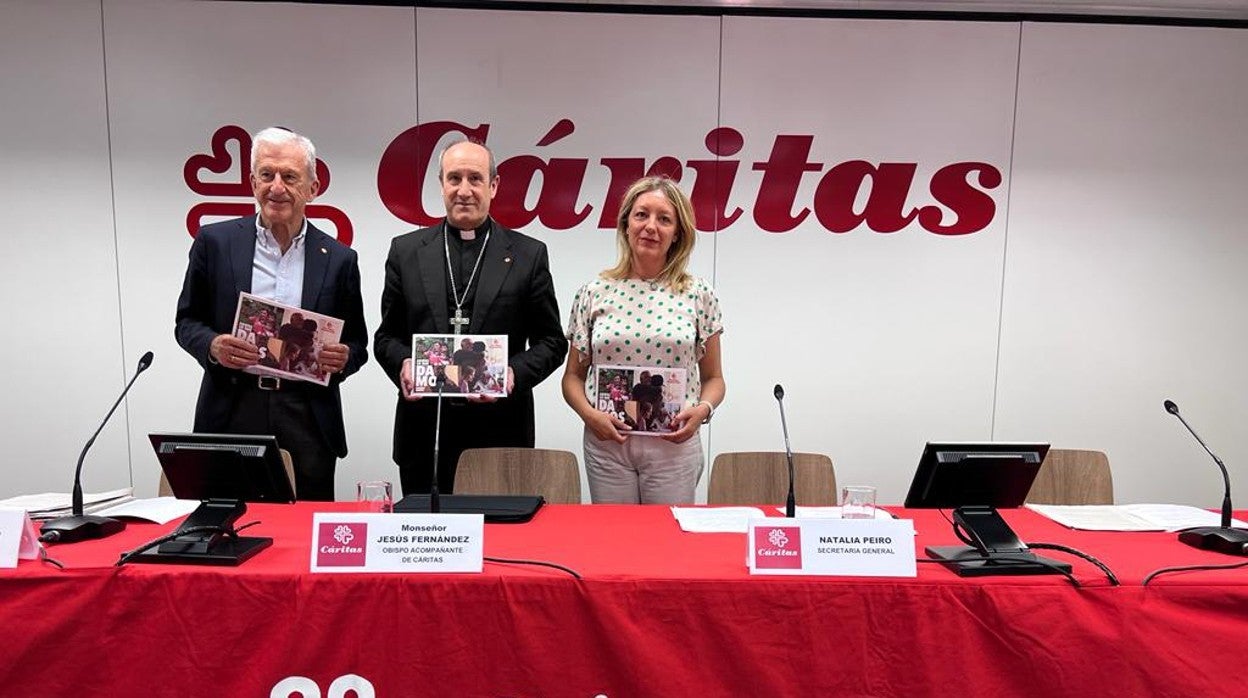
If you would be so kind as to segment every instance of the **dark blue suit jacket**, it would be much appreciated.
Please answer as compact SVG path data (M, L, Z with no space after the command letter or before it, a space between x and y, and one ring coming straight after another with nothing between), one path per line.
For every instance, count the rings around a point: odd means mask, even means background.
M221 366L209 359L209 347L214 336L232 332L240 292L250 292L256 236L256 215L201 227L191 248L184 285L177 306L175 334L178 344L195 358L204 369L193 425L196 432L221 433L226 427L242 381L256 381L255 376ZM344 370L334 375L327 387L307 383L306 389L315 418L328 444L340 458L348 453L338 384L367 362L368 336L363 313L357 253L308 223L304 245L305 257L302 305L305 309L344 320L342 342L350 347L350 358Z

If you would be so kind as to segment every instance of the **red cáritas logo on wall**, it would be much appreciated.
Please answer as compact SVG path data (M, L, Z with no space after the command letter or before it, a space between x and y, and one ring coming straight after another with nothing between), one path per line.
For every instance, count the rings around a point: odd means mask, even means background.
M953 236L980 232L993 221L997 204L989 193L1003 182L1000 170L988 162L954 162L938 168L927 182L915 181L919 163L850 160L829 165L809 160L814 135L775 135L768 159L747 165L762 175L749 214L760 229L772 233L788 233L812 215L830 233L847 233L863 226L877 233L894 233L916 223L930 233ZM547 229L566 231L591 219L599 229L613 229L619 204L629 184L646 175L663 175L682 182L693 179L687 187L701 231L722 231L739 222L747 211L728 205L744 163L735 158L746 142L741 131L725 126L709 130L703 142L709 157L683 160L665 155L648 164L643 157L602 156L594 165L606 169L609 183L599 205L580 202L591 159L518 154L496 163L501 182L490 211L500 223L517 229L535 222ZM488 145L490 123L472 127L453 121L434 121L416 125L397 136L386 149L379 163L377 185L383 204L397 217L415 225L430 225L441 219L442 212L425 210L421 197L426 188L437 186L427 181L440 141L457 134ZM574 134L575 123L563 118L535 143L541 149ZM807 177L819 177L810 201L798 201L799 190ZM534 202L530 189L539 186ZM911 201L929 197L924 204Z
M810 161L814 135L776 134L767 159L746 164L737 158L746 140L740 131L723 125L707 132L703 144L708 157L683 159L663 155L648 163L644 157L600 156L593 165L604 169L609 182L598 203L581 203L591 161L590 157L548 157L523 152L496 163L501 181L490 211L500 223L516 229L536 223L547 230L567 230L589 222L600 229L614 229L617 209L629 184L646 175L663 175L686 184L701 231L719 232L739 223L748 215L758 228L769 233L787 233L812 218L829 233L847 233L863 227L877 233L896 233L914 224L931 233L954 237L983 231L995 218L996 204L991 192L1004 182L1000 169L989 163L976 161L954 162L938 167L926 181L917 180L918 162L873 162L857 159L832 164ZM378 164L377 189L384 206L396 217L413 225L428 226L442 219L442 210L425 210L421 193L437 190L435 159L439 143L457 135L488 144L490 124L468 126L451 120L421 123L400 133L385 149ZM211 136L211 152L194 154L184 162L183 180L193 192L216 200L197 203L187 213L186 229L194 237L205 218L246 216L256 212L250 185L250 135L239 125L225 125ZM309 218L331 221L341 243L352 244L353 224L340 208L312 203L306 208ZM534 145L541 149L572 136L577 126L567 118L557 121ZM738 178L746 165L760 175L752 206L730 206L730 199L749 200L749 192L739 191ZM330 187L330 168L318 158L317 171L322 196ZM812 195L799 200L802 187L818 178ZM219 176L205 182L205 172Z
M194 238L206 217L232 218L252 215L257 211L250 181L251 171L251 135L238 125L225 125L216 130L211 139L211 152L192 155L184 163L183 178L186 185L197 194L219 200L198 203L189 210L186 219L186 231ZM353 239L353 227L347 215L336 207L319 204L309 204L305 209L307 218L325 220L333 223L338 241L349 246ZM316 172L320 187L319 196L324 194L330 186L330 172L328 166L318 158L316 162ZM204 172L228 176L236 166L237 177L226 180L204 181ZM236 151L238 155L237 162L232 153Z

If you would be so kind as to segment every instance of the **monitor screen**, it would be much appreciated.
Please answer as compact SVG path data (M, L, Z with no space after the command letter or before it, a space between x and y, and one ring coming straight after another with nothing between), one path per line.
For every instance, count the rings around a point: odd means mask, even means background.
M1049 443L939 443L929 442L924 449L905 502L906 508L951 508L974 505L1009 508L1021 506L1025 501L1038 471L1049 449Z
M174 495L180 499L234 499L246 502L294 502L295 495L275 437L270 435L199 434L150 434L149 438Z

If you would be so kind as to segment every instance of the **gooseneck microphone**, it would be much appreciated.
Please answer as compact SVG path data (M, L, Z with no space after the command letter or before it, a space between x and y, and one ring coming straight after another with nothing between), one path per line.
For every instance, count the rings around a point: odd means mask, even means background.
M780 384L776 384L773 391L774 396L778 402L782 425L788 469L788 492L786 502L786 517L795 518L796 511L795 492L795 478L793 454L791 449L783 405L784 389Z
M440 495L438 482L440 449L440 435L443 394L446 378L444 373L439 373L436 379L437 395L435 427L433 451L433 462L429 504L429 512L435 514L440 513Z
M85 456L140 374L151 366L154 356L153 352L148 351L140 358L135 374L126 385L100 425L84 446L77 462L72 493L72 515L43 522L40 539L46 542L72 542L80 540L106 537L119 532L125 528L125 522L105 517L84 515L84 507L81 477Z
M1224 496L1221 509L1221 525L1217 527L1200 527L1188 529L1180 532L1179 537L1180 541L1191 546L1236 555L1248 555L1248 530L1231 528L1231 515L1232 509L1229 474L1225 465L1210 449L1183 417L1175 403L1170 400L1164 400L1164 409L1177 418L1211 457L1220 469L1224 482Z

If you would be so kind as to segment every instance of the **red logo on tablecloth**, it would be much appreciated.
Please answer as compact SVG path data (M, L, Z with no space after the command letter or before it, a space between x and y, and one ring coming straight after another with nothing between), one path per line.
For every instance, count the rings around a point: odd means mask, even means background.
M366 560L367 523L321 522L319 526L317 561L318 566L351 566L364 567Z
M755 548L754 553L755 569L800 569L802 565L801 544L800 540L801 528L796 526L776 526L772 527L756 526L755 531Z
M193 238L203 223L203 218L233 218L253 215L256 211L250 179L251 173L251 135L238 125L225 125L218 129L211 138L211 154L194 154L184 164L183 178L186 186L198 194L209 197L221 197L235 200L202 202L192 207L186 216L186 229ZM350 247L353 239L353 226L346 214L336 207L318 204L311 204L306 207L307 218L328 221L333 225L338 241ZM323 196L330 186L330 172L325 163L318 158L316 164L317 178L320 184L319 196ZM206 181L200 176L205 172L228 177ZM237 164L234 159L233 150L238 152Z

